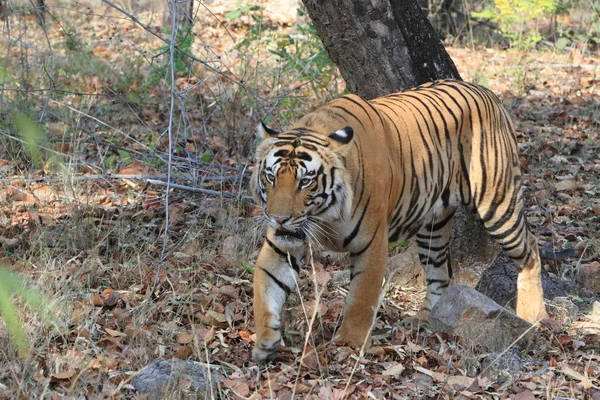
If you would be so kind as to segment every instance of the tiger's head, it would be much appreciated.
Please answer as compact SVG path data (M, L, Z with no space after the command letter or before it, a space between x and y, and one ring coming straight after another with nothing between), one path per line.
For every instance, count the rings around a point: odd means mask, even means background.
M251 189L255 200L263 209L266 222L276 230L275 235L278 239L290 241L305 241L307 237L315 238L316 225L320 222L327 223L338 219L350 208L352 201L352 192L348 175L345 165L345 157L349 152L354 133L352 128L348 126L333 132L315 132L314 125L309 129L297 128L281 134L261 123L257 127L260 143L256 151L255 164L251 181Z

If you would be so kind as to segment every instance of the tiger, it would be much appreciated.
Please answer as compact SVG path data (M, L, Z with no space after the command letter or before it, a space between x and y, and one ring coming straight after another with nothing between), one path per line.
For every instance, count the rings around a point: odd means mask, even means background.
M540 258L536 239L528 229L523 209L519 155L514 125L498 97L482 86L457 80L441 80L367 101L354 94L344 95L305 115L284 132L279 132L261 122L257 128L258 141L250 186L255 201L262 209L267 226L265 240L258 254L253 280L253 308L257 339L251 354L258 364L273 360L277 355L282 339L282 308L288 295L295 289L302 261L309 244L350 254L350 283L341 324L334 338L336 343L360 347L370 344L370 331L377 312L384 276L389 243L415 238L420 261L426 274L426 296L417 317L425 321L452 278L449 244L455 210L462 204L472 209L487 231L518 267L516 315L530 322L551 321L544 307Z

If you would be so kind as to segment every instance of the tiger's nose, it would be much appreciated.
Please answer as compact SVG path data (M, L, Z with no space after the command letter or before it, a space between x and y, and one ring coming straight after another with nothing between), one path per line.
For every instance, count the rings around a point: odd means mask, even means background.
M290 217L278 216L272 216L273 220L277 223L282 225L287 221L291 218Z

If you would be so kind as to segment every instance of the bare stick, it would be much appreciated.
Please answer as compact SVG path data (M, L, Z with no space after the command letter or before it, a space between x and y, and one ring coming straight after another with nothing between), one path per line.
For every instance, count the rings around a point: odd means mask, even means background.
M173 121L175 102L176 89L175 84L175 67L174 63L175 47L175 41L178 27L176 22L177 10L176 1L172 0L171 5L171 37L169 45L170 88L170 100L168 130L168 151L167 174L165 200L165 222L163 236L163 243L157 266L155 275L151 289L146 300L149 303L156 288L159 278L160 273L165 257L169 234L169 206L171 182L172 162L173 132ZM104 0L102 1L109 3Z
M232 199L239 196L233 193L222 191L218 191L182 185L157 180L147 179L149 183L161 186L167 186L167 188L170 188L202 193L210 195L219 196L231 197ZM249 196L240 196L244 200L248 200L252 202L253 198Z

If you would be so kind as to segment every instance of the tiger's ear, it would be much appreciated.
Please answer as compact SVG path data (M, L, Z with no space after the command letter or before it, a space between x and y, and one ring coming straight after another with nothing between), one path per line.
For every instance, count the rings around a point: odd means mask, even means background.
M269 137L273 137L278 135L280 133L275 130L269 127L262 121L256 127L257 131L257 135L260 140L263 140Z
M354 132L352 127L348 126L336 131L329 135L331 148L336 151L344 153L348 151L353 138Z

